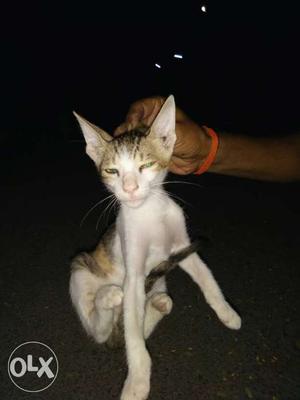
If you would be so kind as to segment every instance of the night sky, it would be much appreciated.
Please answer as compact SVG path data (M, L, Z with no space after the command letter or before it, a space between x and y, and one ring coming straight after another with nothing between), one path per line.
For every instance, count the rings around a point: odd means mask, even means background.
M71 140L80 138L71 110L75 110L110 131L122 121L131 102L139 98L157 94L174 94L178 105L198 122L207 124L215 128L256 135L283 134L299 130L299 32L296 7L292 8L287 2L229 2L212 0L207 2L186 1L181 4L133 3L104 2L63 4L53 2L25 3L21 4L13 3L2 10L1 78L2 144L34 144L42 137L46 140ZM174 53L182 54L184 59L174 59ZM201 10L202 5L206 5L206 13ZM155 68L155 63L161 64L161 69Z

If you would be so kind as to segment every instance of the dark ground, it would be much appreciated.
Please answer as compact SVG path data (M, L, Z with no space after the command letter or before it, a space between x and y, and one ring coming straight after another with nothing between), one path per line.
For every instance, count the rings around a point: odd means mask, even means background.
M299 318L300 214L300 184L270 184L206 174L201 177L174 178L199 184L201 187L185 185L169 185L169 189L189 203L185 208L191 233L195 236L200 233L209 237L213 243L203 251L203 257L211 268L226 296L241 314L243 323L241 331L230 331L220 323L190 279L178 269L169 278L169 290L175 305L172 314L164 319L148 343L153 362L152 386L150 399L248 400L300 400L299 368L300 346ZM126 373L125 352L110 352L92 342L85 334L72 308L68 294L69 260L79 249L93 247L101 233L95 230L97 219L104 207L92 213L81 228L79 223L85 213L103 194L93 167L78 144L70 144L67 148L38 157L20 157L17 164L7 162L2 164L1 193L1 305L1 368L0 399L41 399L76 399L103 400L118 399ZM13 349L24 341L42 341L54 349L60 364L59 377L50 388L38 394L27 394L14 387L7 374L7 360Z

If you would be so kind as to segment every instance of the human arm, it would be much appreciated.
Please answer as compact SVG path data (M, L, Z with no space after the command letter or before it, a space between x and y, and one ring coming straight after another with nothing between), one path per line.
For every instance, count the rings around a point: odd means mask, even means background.
M217 132L219 139L219 144L215 159L208 170L210 172L268 181L291 181L300 179L300 134L290 135L279 137L253 137L222 132ZM176 133L177 139L169 166L169 170L174 173L183 175L196 172L209 153L211 145L211 138L205 129L193 121L181 110L176 108ZM153 97L135 102L130 108L125 121L115 132L119 134L136 126L140 123L151 125L165 100L163 97Z
M285 182L289 181L300 180L300 135L298 134L276 137L253 137L242 135L236 135L221 132L219 135L219 146L215 160L209 169L210 172L236 176L259 180L270 181L278 181Z

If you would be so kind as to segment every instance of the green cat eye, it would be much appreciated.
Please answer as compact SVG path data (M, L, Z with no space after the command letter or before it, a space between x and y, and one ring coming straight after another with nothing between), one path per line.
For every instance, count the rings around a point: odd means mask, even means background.
M155 161L151 161L151 162L146 163L140 166L139 170L140 169L141 172L143 169L149 168L155 164Z
M105 172L109 174L118 174L118 170L113 168L107 168L109 169L105 169Z

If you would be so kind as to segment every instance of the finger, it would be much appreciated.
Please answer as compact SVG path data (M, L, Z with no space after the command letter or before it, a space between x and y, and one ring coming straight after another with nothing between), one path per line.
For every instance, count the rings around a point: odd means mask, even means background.
M134 103L133 103L130 107L125 120L130 123L135 124L139 121L140 121L144 118L145 110L144 106L143 101L138 101Z
M174 163L175 162L170 161L168 168L170 172L180 175L187 175L189 172L186 171L179 166Z
M142 120L143 118L143 109L140 104L136 103L134 103L130 108L126 116L125 121L116 128L114 132L114 136L118 136L133 129L137 127Z
M143 114L140 112L134 112L136 113L131 113L131 114L126 116L126 123L129 131L130 130L136 128L143 119Z
M115 129L114 135L117 136L137 127L141 122L146 125L150 126L160 109L165 99L161 97L153 97L151 98L147 98L139 100L135 102L131 105L127 114L124 122Z
M129 110L128 114L126 116L126 120L120 125L116 128L114 132L114 136L117 136L124 133L136 128L141 122L143 122L144 113L144 109L140 107L142 106L140 105L132 105Z
M141 120L137 117L132 116L130 119L130 121L126 121L117 127L115 131L114 130L114 135L117 136L126 132L128 132L134 129L140 124Z
M165 98L158 96L153 96L155 97L145 98L137 101L131 105L128 112L126 117L126 121L132 123L135 128L139 122L143 122L146 125L150 126L157 115L163 104L165 100Z
M128 131L128 123L126 122L124 122L115 129L113 134L114 136L118 136Z

